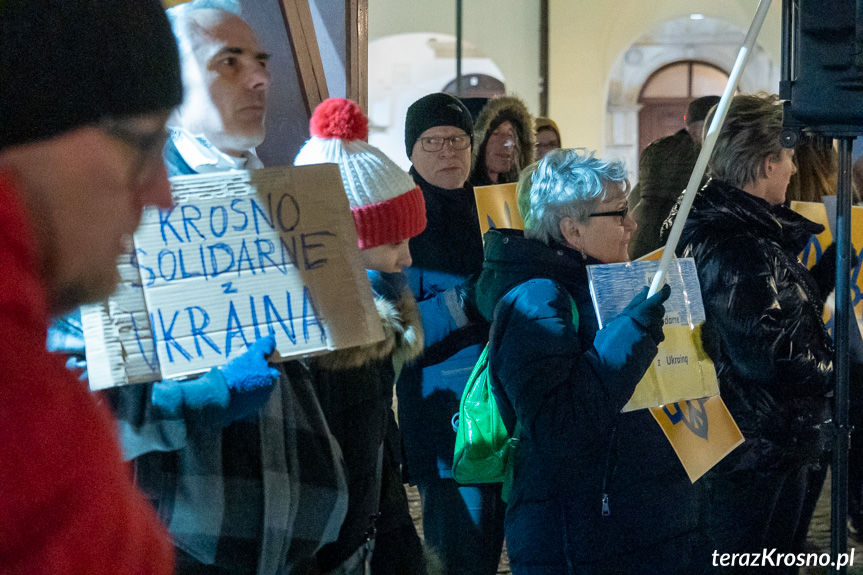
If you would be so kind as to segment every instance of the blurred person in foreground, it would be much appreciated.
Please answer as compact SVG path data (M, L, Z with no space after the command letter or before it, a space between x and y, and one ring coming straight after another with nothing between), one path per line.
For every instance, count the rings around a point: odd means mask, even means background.
M668 285L648 299L646 286L618 316L599 329L585 266L628 261L627 248L636 225L628 212L629 183L623 163L602 160L584 150L555 149L523 172L518 185L518 204L526 230L490 230L485 236L485 263L477 285L477 304L482 315L492 322L489 346L489 376L506 428L520 437L514 456L511 490L506 515L506 545L513 574L552 575L567 573L592 574L693 573L694 549L699 542L697 503L692 485L666 438L647 410L619 413L657 354L658 344L663 341L664 302L671 294Z
M797 257L812 236L824 229L784 206L789 179L796 171L793 149L783 148L779 140L784 112L776 95L738 95L732 99L708 167L709 182L697 193L678 245L677 256L695 258L706 314L702 332L703 347L715 364L722 398L747 440L696 483L706 496L707 530L718 553L742 553L776 549L781 553L802 551L812 508L803 511L806 490L821 488L808 484L829 440L833 383L833 346L822 320L824 302L835 282L835 255L826 255L810 272ZM676 214L676 209L663 227L666 234Z
M149 0L94 0L87 2L35 2L8 0L0 4L0 249L0 331L4 340L0 353L4 371L0 394L0 571L5 574L171 574L174 562L170 542L144 498L135 490L121 459L109 413L45 345L49 318L69 312L77 305L106 298L118 282L116 262L124 247L124 238L136 231L144 206L171 207L172 199L161 155L167 116L183 97L176 46L160 3Z

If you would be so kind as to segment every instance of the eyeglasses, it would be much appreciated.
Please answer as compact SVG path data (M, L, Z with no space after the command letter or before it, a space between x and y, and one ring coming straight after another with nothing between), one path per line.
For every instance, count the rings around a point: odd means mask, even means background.
M446 142L455 150L463 150L469 148L471 144L471 140L469 136L466 135L460 136L444 137L423 137L419 138L423 150L427 152L438 152L442 150Z
M624 206L621 210L605 212L601 212L589 214L589 217L610 217L615 216L620 218L620 225L624 225L625 219L628 213L629 207L628 200L624 205Z
M130 121L111 118L105 118L98 123L98 127L108 135L122 142L135 150L138 156L135 162L132 180L136 187L140 187L148 183L161 166L162 161L162 151L168 138L168 132L164 127L155 131L143 132Z

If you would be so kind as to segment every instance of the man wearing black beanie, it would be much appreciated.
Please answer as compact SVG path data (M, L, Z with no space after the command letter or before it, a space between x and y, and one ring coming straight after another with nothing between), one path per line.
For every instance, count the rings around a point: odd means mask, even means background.
M483 247L473 189L469 181L474 120L462 102L447 93L425 95L408 108L405 126L406 153L413 164L410 173L423 192L428 224L424 232L409 241L413 264L406 270L410 287L419 304L425 335L425 352L417 362L405 367L397 383L399 418L410 483L417 485L422 501L425 543L443 558L448 574L471 575L493 575L497 570L503 542L504 505L500 497L500 484L462 486L453 481L451 470L456 435L452 419L457 412L464 387L488 337L489 325L477 314L472 293L475 279L483 265ZM379 534L375 547L390 544L384 534Z
M0 403L0 573L103 574L113 573L166 574L173 572L172 548L152 511L134 487L121 460L110 415L65 368L61 358L44 351L49 317L110 295L118 281L116 263L127 237L136 230L144 206L170 207L172 200L161 155L168 113L183 99L177 52L165 14L157 0L1 0L0 5L0 254L0 363L5 366Z

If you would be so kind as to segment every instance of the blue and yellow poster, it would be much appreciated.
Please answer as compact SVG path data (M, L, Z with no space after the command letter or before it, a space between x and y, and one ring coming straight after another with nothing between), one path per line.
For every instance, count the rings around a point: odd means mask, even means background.
M516 192L516 183L474 187L474 191L482 236L490 229L502 228L523 229L524 224L517 207Z
M675 403L659 407L650 408L651 413L667 437L690 479L693 483L744 441L743 436L720 396L715 396Z

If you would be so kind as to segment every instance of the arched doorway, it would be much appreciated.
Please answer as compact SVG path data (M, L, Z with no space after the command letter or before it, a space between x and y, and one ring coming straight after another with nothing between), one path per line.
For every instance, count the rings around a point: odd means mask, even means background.
M639 130L639 155L652 142L659 138L672 134L685 127L684 117L687 106L692 99L709 95L721 95L728 80L728 73L713 64L695 60L684 60L665 65L653 72L645 82L639 95L638 102L641 106L638 116Z
M710 64L722 70L731 70L747 32L726 22L710 18L694 21L686 17L669 20L639 37L625 50L620 53L609 72L606 118L605 155L624 160L631 173L633 184L637 182L640 144L639 115L642 105L639 100L645 85L650 77L666 65L690 61ZM739 89L747 94L761 90L776 92L779 84L779 66L757 43L752 51L749 61L740 78Z

